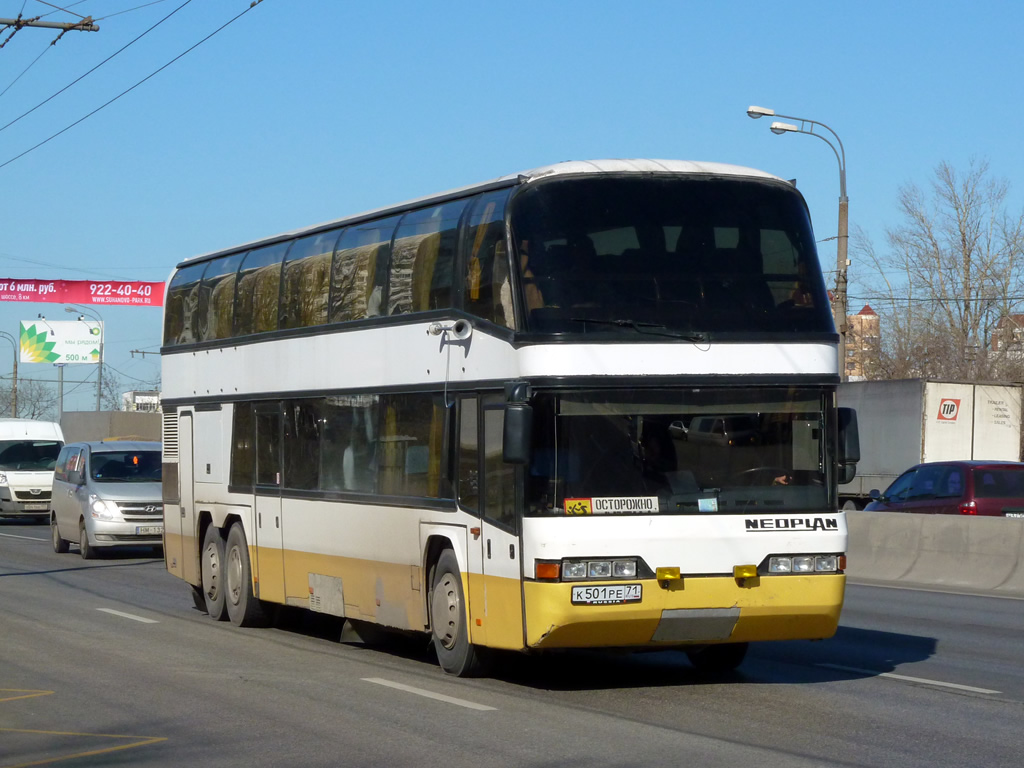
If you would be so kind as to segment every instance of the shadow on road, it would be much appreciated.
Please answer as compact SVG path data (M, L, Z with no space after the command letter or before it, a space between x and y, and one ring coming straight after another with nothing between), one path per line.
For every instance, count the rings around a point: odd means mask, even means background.
M605 690L717 684L776 685L801 685L876 676L903 665L928 659L936 652L937 641L933 638L841 626L833 638L822 641L784 641L751 644L749 654L737 671L712 677L698 673L681 650L645 651L571 650L536 653L494 652L489 677L511 684L545 690ZM281 612L275 625L279 629L371 651L435 668L438 663L427 635L393 633L365 626L362 640L343 630L343 621L337 618L294 609Z

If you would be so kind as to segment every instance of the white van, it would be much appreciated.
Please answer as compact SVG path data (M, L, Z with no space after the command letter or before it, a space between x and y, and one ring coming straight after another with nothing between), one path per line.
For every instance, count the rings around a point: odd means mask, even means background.
M49 519L53 475L57 457L64 442L62 431L58 423L25 419L0 418L0 516L34 518L45 521Z

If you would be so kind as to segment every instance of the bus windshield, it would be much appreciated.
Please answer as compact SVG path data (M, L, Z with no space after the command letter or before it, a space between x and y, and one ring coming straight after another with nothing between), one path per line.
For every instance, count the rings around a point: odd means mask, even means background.
M552 333L659 334L835 332L806 208L796 190L784 183L745 178L610 176L557 179L525 187L512 200L511 223L528 330Z
M738 514L758 512L824 511L832 508L828 479L831 461L825 425L827 416L823 392L804 388L747 388L644 391L600 391L566 394L538 394L534 400L533 452L527 478L527 515L620 514Z

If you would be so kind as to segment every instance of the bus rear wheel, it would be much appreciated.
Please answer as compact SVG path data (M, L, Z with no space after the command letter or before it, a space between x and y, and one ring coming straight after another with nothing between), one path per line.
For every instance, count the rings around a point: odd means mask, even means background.
M434 569L430 598L430 614L433 642L439 663L445 672L461 677L479 676L484 670L482 650L470 643L468 637L467 614L461 576L457 560L452 550L446 549L442 553Z
M201 569L202 587L206 609L210 618L219 621L227 619L224 594L223 572L225 555L225 544L217 528L212 524L207 527L203 541L201 560Z
M732 671L738 668L744 659L748 649L749 643L727 643L729 644L711 645L696 649L686 651L689 660L699 674L707 676L718 676Z
M227 538L224 575L225 597L228 616L233 624L243 627L266 626L270 620L270 611L268 605L254 597L251 566L246 539L242 525L236 522L232 525Z

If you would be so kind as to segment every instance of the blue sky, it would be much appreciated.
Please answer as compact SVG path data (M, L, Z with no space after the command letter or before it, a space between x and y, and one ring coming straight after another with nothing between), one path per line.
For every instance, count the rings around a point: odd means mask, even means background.
M0 274L5 278L165 280L180 259L256 238L561 160L613 157L646 157L717 161L748 165L796 180L809 204L818 240L836 235L839 166L827 145L810 136L770 134L768 120L751 121L744 113L751 103L824 122L837 131L846 147L851 230L859 226L883 249L885 229L900 222L895 207L899 186L912 182L926 188L939 161L964 169L973 156L989 160L993 174L1012 181L1010 209L1021 209L1024 168L1021 144L1024 5L1012 2L534 2L346 2L342 0L266 0L140 86L40 148L7 162L133 86L248 8L250 0L194 0L88 77L0 133L0 219ZM53 30L21 29L0 52L0 126L6 125L61 89L180 7L185 0L86 0L63 7L98 20L100 32L68 32L52 47ZM144 388L159 376L159 358L130 352L159 350L160 310L100 307L107 329L106 360L129 388ZM58 304L0 303L0 330L16 333L20 319L74 319ZM95 384L66 384L65 410L94 408ZM0 18L53 12L35 0L0 0ZM864 265L851 266L851 309L857 308ZM24 365L19 375L56 380L53 366ZM819 245L825 270L835 268L835 241ZM96 376L92 367L66 368L66 382ZM9 375L9 354L0 349L0 375ZM54 12L46 20L70 21L72 13Z

